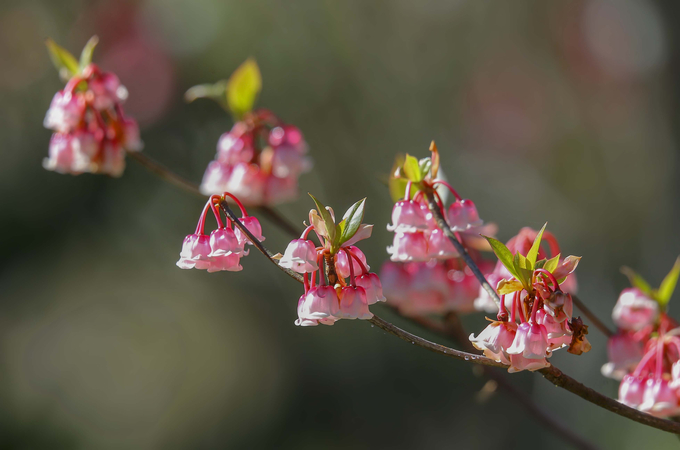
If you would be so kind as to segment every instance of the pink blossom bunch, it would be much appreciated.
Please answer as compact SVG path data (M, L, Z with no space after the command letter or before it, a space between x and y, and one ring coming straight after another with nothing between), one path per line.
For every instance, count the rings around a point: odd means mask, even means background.
M675 328L667 332L663 332L670 326L678 326L671 319L664 317L660 326L658 336L651 337L645 343L641 358L633 370L623 376L619 388L619 401L627 405L656 416L663 417L676 416L680 414L680 335L680 328Z
M307 155L307 145L301 132L297 127L284 124L268 110L261 109L246 114L242 120L235 123L231 131L223 134L218 141L216 158L208 165L200 187L201 191L207 195L228 191L239 197L245 205L273 205L295 199L298 195L298 179L301 174L310 170L312 166L311 160Z
M588 329L579 318L573 317L573 302L570 294L565 292L561 285L575 269L580 258L570 256L561 261L559 254L550 259L542 258L540 246L544 228L536 236L525 255L516 252L511 259L512 249L489 237L489 241L508 275L497 282L497 290L501 297L501 304L496 320L491 322L478 336L470 335L470 340L476 348L483 351L486 356L509 366L509 372L528 370L533 371L550 366L548 359L553 351L567 347L570 353L579 354L591 350L585 335Z
M257 240L264 241L261 226L257 218L248 215L238 198L229 193L225 193L222 197L215 195L208 200L200 216L195 233L189 235L184 239L177 266L183 269L204 269L209 272L226 271L242 271L240 259L248 254L244 244L252 244L246 233L242 232L238 227L232 228L231 220L227 217L226 222L221 219L220 204L227 197L232 198L240 207L242 215L240 222ZM205 232L205 223L208 210L212 210L218 226L208 236Z
M397 262L427 261L431 259L445 260L460 257L458 251L442 230L438 227L430 210L422 191L418 191L411 200L412 183L409 181L406 186L406 191L403 199L396 202L392 211L392 224L387 225L387 230L395 233L392 246L387 248L391 260ZM457 199L449 208L447 215L447 221L454 231L472 234L480 234L483 223L480 219L475 204L470 200L462 199L452 187L442 180L437 180L427 183L431 188L441 183L448 187ZM444 210L444 205L439 198L440 207ZM434 195L439 197L434 190Z
M385 299L380 278L374 273L369 272L370 268L362 251L354 245L358 241L369 237L373 226L361 224L363 213L363 200L359 205L350 209L341 223L345 223L342 234L327 231L336 227L334 213L317 203L319 210L324 210L323 215L314 210L310 212L311 225L306 228L301 237L290 242L280 260L278 265L302 274L304 278L304 292L298 302L298 319L294 322L300 326L333 325L338 319L370 319L374 316L369 310L368 306ZM308 237L313 230L321 244L317 246Z
M410 262L402 263L389 261L383 264L380 274L383 285L385 295L389 304L397 308L402 315L409 316L415 316L429 314L444 314L450 312L467 313L475 310L474 301L477 296L479 283L469 268L458 258L444 260L433 259L427 262ZM484 273L491 270L493 266L492 262L479 259L477 264Z
M116 177L122 176L125 166L125 151L138 151L142 149L138 126L135 120L125 116L122 105L127 96L127 92L114 74L102 71L94 64L90 62L80 73L76 74L69 80L64 89L56 93L47 112L44 122L45 127L54 131L50 141L48 158L44 158L43 165L48 170L76 175L87 172L105 174Z
M525 227L520 230L518 234L510 239L506 244L511 253L526 256L530 249L539 232L529 227ZM550 258L560 255L560 247L558 242L554 235L548 231L545 231L542 236L542 240L547 244L549 252L542 247L538 249L537 259ZM475 308L489 313L498 312L498 307L485 289L481 285L478 289L478 295L475 301ZM510 277L511 274L501 261L497 261L494 270L485 275L490 284L494 286L502 279ZM575 272L567 275L566 280L560 284L562 291L571 294L576 294L578 286ZM559 264L564 263L564 259L560 257Z

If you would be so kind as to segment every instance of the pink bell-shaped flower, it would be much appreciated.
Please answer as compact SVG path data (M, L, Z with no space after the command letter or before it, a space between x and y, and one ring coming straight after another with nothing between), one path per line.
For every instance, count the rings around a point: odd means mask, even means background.
M403 233L399 232L395 234L392 246L387 248L387 252L391 255L391 261L424 261L429 260L427 238L423 232L415 232Z
M510 356L510 362L511 366L508 370L509 373L514 373L519 372L525 370L534 371L551 366L545 357L541 358L527 358L520 354L514 354Z
M428 210L426 214L420 203L413 200L402 200L395 203L392 213L392 224L387 226L387 230L401 233L428 230L428 214L431 215Z
M507 353L511 355L521 355L525 358L530 359L539 359L549 355L547 331L545 326L537 323L529 322L524 322L519 325L513 342L510 348L507 349Z
M240 255L233 253L217 256L212 256L211 259L210 265L207 270L210 273L221 271L240 271L244 268L240 264Z
M620 332L609 338L607 344L608 362L602 366L601 372L604 376L620 380L628 373L634 369L641 360L643 356L643 344L635 339L632 333Z
M454 202L449 208L447 218L453 231L465 231L471 228L480 226L484 223L479 217L476 207L472 201L467 199Z
M272 158L272 173L277 177L283 178L292 177L296 178L303 173L308 172L312 166L311 160L307 157L301 154L298 150L293 147L282 146L275 149Z
M336 317L344 319L359 319L366 320L371 319L373 315L368 308L366 293L363 287L346 286L346 287L341 288L340 296L340 309Z
M302 317L309 319L313 319L317 320L337 316L339 309L339 300L335 289L331 286L318 286L310 289L305 297L302 309Z
M105 110L114 107L116 103L123 101L127 98L127 91L120 83L119 78L114 74L105 72L100 74L100 76L95 77L88 82L88 89L94 94L93 105L97 110Z
M409 301L409 294L411 282L411 274L405 269L403 264L387 261L382 266L380 272L380 278L383 288L383 293L387 298L389 305L397 306Z
M319 268L317 260L317 253L315 245L311 240L301 239L295 239L289 243L282 258L280 259L279 264L282 267L287 268L299 273L311 273L316 272Z
M368 306L380 301L384 302L386 299L383 294L382 285L378 276L374 273L366 273L356 277L356 285L365 289Z
M239 124L238 122L230 132L222 134L218 141L217 148L217 160L222 163L232 165L240 163L247 163L253 159L255 151L252 142L252 136L249 134L244 134L243 130L237 129Z
M335 266L337 274L342 278L346 278L350 277L350 268L348 258L348 256L344 250L340 250L335 257ZM359 259L367 270L371 269L366 262L366 258L363 252L358 248L354 246L347 247L347 250ZM364 270L359 262L353 257L351 258L355 276L362 274Z
M264 198L266 177L261 173L260 169L257 165L245 163L239 163L234 166L224 190L230 192L240 199L244 204L251 205L262 205Z
M544 310L554 318L558 322L562 322L566 320L570 320L572 318L573 310L573 302L570 294L565 293L561 291L556 291L547 297L544 303Z
M219 194L225 192L229 179L234 167L216 160L210 162L204 174L200 187L200 192L205 195Z
M514 322L503 322L497 321L490 324L476 337L471 333L469 339L476 348L483 351L485 356L495 360L504 364L510 364L510 358L506 351L511 346L516 334L517 326Z
M298 319L295 320L295 325L304 327L309 326L316 326L319 324L319 320L315 319L307 318L305 315L305 306L306 294L304 294L299 298L297 310L298 314Z
M252 216L248 216L238 219L245 227L257 240L261 242L265 240L265 238L262 233L261 225L259 221L256 217ZM240 228L236 227L234 231L237 238L240 244L243 245L245 244L254 245L250 240L246 234L242 232Z
M183 269L189 269L193 268L200 269L209 269L211 259L209 256L211 250L208 236L192 234L187 236L184 240L181 252L180 253L180 259L177 263L177 266Z
M244 248L243 244L239 242L234 231L230 228L218 228L211 233L210 236L211 257L218 257L232 254L236 254L238 257L245 256Z
M665 417L675 415L680 411L677 394L670 386L668 380L661 378L650 378L646 381L642 403L639 407L640 410L658 417Z
M83 119L85 108L85 103L84 98L80 95L65 91L58 91L54 96L43 123L44 127L63 133L67 133L75 129Z
M659 311L657 302L647 296L639 288L627 288L622 291L613 310L612 316L614 321L619 328L637 331L654 322L658 316Z
M452 243L440 228L435 228L429 233L428 242L429 257L440 259L450 259L459 257L460 255Z
M646 379L643 377L632 375L624 375L619 388L619 402L631 407L637 408L642 404L645 391Z

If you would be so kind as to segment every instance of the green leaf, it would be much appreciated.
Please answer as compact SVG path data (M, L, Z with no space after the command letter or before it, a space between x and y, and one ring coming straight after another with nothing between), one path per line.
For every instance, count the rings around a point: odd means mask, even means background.
M204 84L193 86L187 90L184 96L185 101L192 102L199 98L205 98L214 100L224 108L228 110L226 99L227 80L221 80L213 84Z
M513 260L513 264L515 268L516 272L516 277L522 284L527 291L531 291L531 279L533 275L533 269L530 265L529 261L521 253L517 252L514 256Z
M557 254L557 255L549 260L547 260L543 267L546 270L552 273L558 267L560 256L560 254Z
M427 176L427 175L430 171L432 164L431 158L427 157L428 158L424 158L419 161L419 169L421 174L423 178Z
M498 258L501 262L512 275L519 279L518 275L513 262L513 256L509 249L501 242L491 237L481 235L489 242L492 249Z
M534 241L532 246L527 254L527 258L531 264L531 268L535 264L537 259L543 233L547 225L547 221L537 235Z
M98 43L98 37L95 35L90 38L84 47L81 53L80 58L79 67L79 71L81 71L91 64L92 60L93 53L95 48Z
M261 74L258 66L254 59L250 58L240 65L228 80L226 90L227 104L229 109L238 120L245 114L251 111L261 90L262 84Z
M331 242L335 242L336 231L336 227L333 219L330 213L322 203L318 200L311 194L309 194L315 203L318 211L323 221L326 228L328 234L328 238Z
M336 243L338 247L353 237L358 230L363 220L364 214L364 209L366 198L364 198L353 205L348 209L343 217L341 224L344 222L347 225L343 225Z
M662 282L657 292L656 297L657 300L660 305L663 306L667 305L669 301L672 296L677 284L678 278L680 274L680 258L678 258L670 272L666 276Z
M420 182L423 178L423 177L418 160L414 157L407 154L405 160L403 167L404 173L409 180L413 182Z
M625 266L620 269L622 273L627 276L632 286L637 287L646 294L653 297L652 293L653 291L650 285L638 274L630 268Z
M71 53L57 44L51 39L47 39L46 43L51 60L57 69L62 80L67 81L79 72L79 66L77 61Z
M498 284L496 288L499 295L504 295L512 293L524 289L523 285L520 281L514 280L510 281L503 279L498 282Z

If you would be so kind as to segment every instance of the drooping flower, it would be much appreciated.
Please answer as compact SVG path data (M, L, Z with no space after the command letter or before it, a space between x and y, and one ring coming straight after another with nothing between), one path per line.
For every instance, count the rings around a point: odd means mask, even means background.
M94 37L88 44L90 51L84 54L84 58L78 71L71 67L60 67L61 73L68 73L70 78L64 89L56 93L51 103L44 120L44 126L55 132L50 141L48 157L43 160L43 168L63 174L77 175L88 172L118 177L124 172L126 151L133 152L140 151L143 145L140 139L137 123L132 119L125 116L122 105L127 97L127 92L114 74L101 71L99 67L89 61L96 42ZM49 40L48 47L54 55L66 55L73 58L68 52ZM54 61L63 61L62 57L55 57Z
M283 256L279 262L279 266L291 269L299 273L311 273L316 272L319 268L317 261L318 259L316 247L314 243L310 240L304 239L295 239L289 243Z
M263 239L258 220L248 215L239 200L230 193L225 193L224 196L212 196L205 205L198 222L195 233L187 236L184 241L177 266L183 269L203 269L209 272L226 271L238 271L243 270L239 259L249 253L243 249L245 242L239 239L236 232L232 229L229 219L225 225L220 215L221 204L225 197L230 197L238 204L243 215L240 221L253 227L250 231ZM218 227L208 235L205 234L205 223L207 214L209 210L213 211Z
M653 323L658 318L659 310L657 302L647 296L638 288L626 288L622 291L616 304L613 310L612 317L617 326L622 329L637 331Z

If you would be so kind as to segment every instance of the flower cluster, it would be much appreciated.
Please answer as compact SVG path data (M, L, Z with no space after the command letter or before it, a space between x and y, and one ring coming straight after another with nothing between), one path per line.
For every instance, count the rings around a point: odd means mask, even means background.
M310 212L310 225L306 228L301 237L290 242L279 262L280 266L304 274L304 292L298 302L298 319L294 322L300 326L333 325L338 319L369 319L374 317L367 307L379 301L385 301L380 280L376 274L370 272L365 256L354 244L360 240L370 237L373 225L362 224L363 216L364 200L358 202L349 209L340 223L336 225L333 210L325 207L315 199L317 209ZM313 230L322 244L318 247L307 237Z
M486 356L509 366L509 373L524 370L537 370L550 365L547 359L551 356L553 351L566 347L570 353L579 354L590 350L590 345L585 336L587 328L579 318L572 317L573 307L571 294L565 293L561 285L575 269L580 258L570 256L561 261L559 254L550 259L538 259L543 229L537 235L526 256L519 253L513 254L508 247L494 239L488 238L489 242L510 276L498 281L497 288L502 300L496 322L492 321L477 337L471 334L470 339L476 348L483 351Z
M391 260L400 262L427 261L431 259L445 260L460 257L458 251L444 233L437 225L432 214L429 209L423 191L419 190L411 200L412 181L406 184L406 191L403 199L396 202L392 212L392 224L388 225L386 229L395 233L392 246L387 248ZM447 214L447 219L453 231L478 234L483 223L472 200L462 199L452 187L442 180L434 180L431 185L443 184L448 187L456 198L455 202L450 205ZM437 192L433 190L434 195L438 197ZM443 210L443 205L439 199L440 204Z
M114 74L102 71L86 57L81 59L81 66L69 72L71 76L64 89L55 94L44 120L44 126L54 131L49 144L49 157L44 159L43 166L48 170L76 175L87 172L106 174L116 177L121 176L125 167L125 151L140 151L142 147L137 123L131 118L126 117L121 106L127 96L127 91ZM64 50L52 43L51 52L60 52L62 58L73 57ZM91 56L92 44L89 53L83 53Z
M619 392L619 401L627 405L657 416L666 417L680 414L680 329L675 321L667 315L666 308L675 287L680 270L680 263L676 262L674 267L664 280L659 289L651 289L647 283L630 269L626 269L633 286L622 291L613 310L612 317L617 327L617 332L609 338L607 348L609 362L602 367L602 374L620 381Z
M229 132L223 134L218 141L216 158L207 166L200 189L203 194L210 195L228 191L239 197L244 204L254 206L273 205L293 200L298 197L298 177L312 168L311 159L306 155L308 147L300 130L296 127L284 123L271 112L265 109L253 110L263 83L258 65L251 57L235 70L228 80L223 80L213 84L194 86L186 92L186 99L192 101L197 98L210 98L216 101L232 114L235 124Z
M469 268L458 258L443 260L432 259L426 262L410 262L402 263L389 261L383 264L380 273L388 303L397 308L402 315L409 316L415 316L429 314L443 314L450 312L467 313L475 310L475 300L478 294L479 283ZM477 263L484 274L494 268L491 262L480 259Z
M306 156L307 145L298 127L281 123L279 119L267 110L257 110L245 116L243 120L237 122L229 132L222 135L218 141L216 158L207 167L200 189L206 195L227 191L234 193L247 205L272 205L296 199L298 193L298 179L301 174L310 170L312 165L310 158Z
M205 269L209 272L226 271L241 271L240 258L248 254L244 244L252 244L246 234L239 227L232 228L231 220L227 216L225 225L220 212L222 203L227 196L234 200L241 210L242 216L239 220L248 231L259 241L264 241L261 226L257 218L248 215L240 201L233 195L225 192L223 197L213 195L207 202L200 216L195 233L189 235L184 239L177 266L183 269ZM209 210L213 211L218 227L209 234L205 234L205 220Z
M505 245L512 254L520 254L526 257L539 232L529 227L525 227L520 230L518 234L510 239ZM542 239L548 246L548 252L543 247L539 247L538 251L537 260L553 258L560 254L560 247L558 242L554 235L548 231L544 231ZM485 311L491 313L498 311L498 306L484 288L480 286L478 289L478 294L474 302L476 309ZM512 275L501 261L497 261L494 270L484 274L490 285L495 287L500 280L511 277ZM565 281L560 284L562 291L571 294L577 294L577 284L576 273L572 273L567 276ZM558 266L563 264L565 261L561 256L558 260Z

